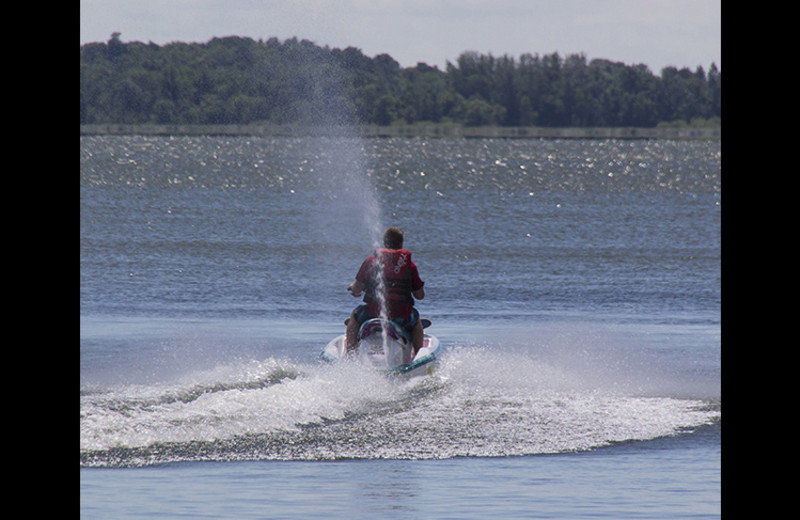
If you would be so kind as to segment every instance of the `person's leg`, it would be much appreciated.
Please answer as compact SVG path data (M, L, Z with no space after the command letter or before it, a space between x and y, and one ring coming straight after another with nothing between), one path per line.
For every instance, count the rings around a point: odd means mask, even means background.
M358 306L352 311L350 319L347 324L346 331L345 344L347 352L353 352L357 349L359 341L358 335L362 324L373 317L369 311L369 308L367 304L363 304Z
M422 346L424 337L422 324L419 318L419 313L417 309L413 308L407 322L407 330L410 329L413 350L411 359L413 360L419 350Z
M346 352L351 352L355 350L357 345L357 337L361 324L358 318L360 306L352 311L352 313L346 327L346 338L345 340Z
M424 337L423 328L421 323L418 319L412 331L413 355L415 356L422 346Z

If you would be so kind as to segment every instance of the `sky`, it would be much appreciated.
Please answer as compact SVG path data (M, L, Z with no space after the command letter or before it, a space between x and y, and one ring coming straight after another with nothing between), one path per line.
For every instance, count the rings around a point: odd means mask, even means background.
M238 36L265 40L275 37L282 41L294 37L334 48L356 47L369 57L387 53L404 67L412 67L421 62L445 70L447 62L456 63L458 56L467 51L517 58L525 53L542 56L556 52L561 56L583 53L588 60L600 58L632 65L645 64L656 75L666 66L709 69L712 62L721 70L721 0L80 0L80 43L107 42L115 31L123 42L137 41L162 45L175 41L204 43L215 37Z

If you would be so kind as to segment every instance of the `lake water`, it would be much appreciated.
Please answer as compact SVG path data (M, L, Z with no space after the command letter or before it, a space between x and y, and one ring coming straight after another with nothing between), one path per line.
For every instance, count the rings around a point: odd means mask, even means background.
M81 136L80 223L80 493L82 518L572 518L720 518L721 359L721 153L719 141L613 140L302 138ZM342 322L358 302L345 290L388 226L401 227L425 285L426 298L416 304L445 351L433 375L406 381L363 371L356 364L328 365L318 357L325 343L345 330Z

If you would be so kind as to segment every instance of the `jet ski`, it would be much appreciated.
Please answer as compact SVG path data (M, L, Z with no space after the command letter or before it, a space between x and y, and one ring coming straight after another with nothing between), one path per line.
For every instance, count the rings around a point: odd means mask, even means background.
M359 360L369 367L392 374L411 376L433 374L437 358L440 353L440 341L434 336L424 333L422 346L414 356L410 334L403 327L393 321L381 318L374 318L364 322L359 329L357 346L348 353L345 347L345 335L338 336L326 345L321 354L323 360L334 363L344 360ZM420 319L424 329L430 327L431 321L427 319Z

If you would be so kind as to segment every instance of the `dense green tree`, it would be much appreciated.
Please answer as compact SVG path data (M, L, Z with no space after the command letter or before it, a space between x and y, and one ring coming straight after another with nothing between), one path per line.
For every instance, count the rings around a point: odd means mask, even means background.
M497 125L504 120L506 110L501 106L495 104L491 104L475 94L474 96L467 101L466 108L466 112L462 122L467 126L492 126Z
M565 56L529 54L497 57L467 50L443 71L423 63L404 69L386 53L369 59L358 48L333 49L295 38L260 40L236 37L214 38L205 43L172 43L161 46L152 43L122 42L117 32L105 43L82 44L80 55L80 123L244 124L258 122L319 125L444 122L468 125L538 126L653 126L667 122L719 121L721 117L721 72L713 62L708 70L667 67L656 77L645 65L628 65L599 58L588 63L583 53Z

